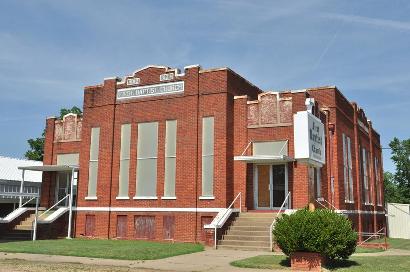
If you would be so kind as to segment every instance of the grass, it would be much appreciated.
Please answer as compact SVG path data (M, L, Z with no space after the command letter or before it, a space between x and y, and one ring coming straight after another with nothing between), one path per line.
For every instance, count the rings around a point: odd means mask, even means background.
M384 249L378 248L371 248L359 247L360 246L356 247L355 253L375 253L384 251Z
M230 263L232 266L244 268L269 269L285 269L288 267L290 267L290 263L289 259L285 256L281 255L259 255L261 256L257 256L240 260L236 261Z
M26 253L72 256L115 259L128 260L148 260L165 258L173 256L198 252L204 249L202 245L189 243L164 243L148 241L105 240L98 240L76 239L71 240L61 239L56 240L48 240L28 241L0 243L0 252Z
M384 256L366 257L354 256L349 259L342 261L336 261L324 267L327 269L333 271L351 271L355 272L368 271L390 272L399 271L410 271L410 256ZM290 264L288 258L285 256L263 255L232 262L231 265L238 267L246 268L269 269L290 269Z
M406 250L410 250L410 240L408 239L391 238L387 238L387 243L389 244L389 248ZM372 240L368 242L370 243L384 243L384 239L378 239L376 240Z

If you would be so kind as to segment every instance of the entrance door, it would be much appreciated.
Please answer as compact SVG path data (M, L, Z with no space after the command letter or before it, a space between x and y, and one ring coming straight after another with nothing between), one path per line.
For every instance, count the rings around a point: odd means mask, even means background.
M55 203L56 203L62 199L68 194L69 190L69 186L71 179L71 173L59 172L58 171L57 176L56 191L56 195L55 199L56 199ZM68 204L68 198L65 199L65 200L58 204L60 205L57 206L67 206Z
M288 187L287 164L282 164L280 165L255 165L254 170L254 183L255 209L279 209L284 201L288 192ZM287 207L287 204L284 205Z

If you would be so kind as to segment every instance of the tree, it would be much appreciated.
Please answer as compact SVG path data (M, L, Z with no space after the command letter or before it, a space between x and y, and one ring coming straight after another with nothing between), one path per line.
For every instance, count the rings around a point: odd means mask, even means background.
M25 154L25 158L29 159L30 160L42 161L44 156L45 131L44 129L41 137L30 139L27 140L28 143L30 148ZM70 109L68 109L64 108L60 109L60 114L59 118L61 121L65 115L70 113L74 113L78 115L82 115L82 113L81 109L75 106L74 106Z
M64 116L70 113L73 113L78 115L82 115L82 113L81 109L75 106L74 106L70 109L68 109L64 108L60 109L60 119L63 119Z
M384 194L385 202L392 203L404 203L407 201L406 200L398 185L395 181L394 178L394 174L393 174L389 172L385 172L384 175Z
M389 144L392 154L391 158L395 164L396 170L393 176L393 178L387 174L387 179L391 181L391 183L387 185L390 186L391 192L396 195L397 202L406 203L410 203L410 139L400 141L396 136Z

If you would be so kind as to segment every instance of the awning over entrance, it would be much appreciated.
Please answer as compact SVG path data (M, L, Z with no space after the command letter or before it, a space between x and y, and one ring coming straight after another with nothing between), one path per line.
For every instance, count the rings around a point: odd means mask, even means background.
M251 156L235 156L234 159L236 161L243 161L249 163L266 163L277 164L290 162L294 161L294 159L288 156L284 155L275 155L277 156L269 155L255 155Z
M44 165L40 166L36 165L38 166L26 166L18 167L18 169L23 170L35 171L50 172L70 172L74 170L74 171L79 169L79 166L77 165Z

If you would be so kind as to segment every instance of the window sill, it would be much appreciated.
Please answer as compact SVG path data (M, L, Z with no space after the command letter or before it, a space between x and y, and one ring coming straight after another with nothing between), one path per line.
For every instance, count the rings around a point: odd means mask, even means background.
M213 200L216 198L213 196L201 196L200 195L199 200Z
M162 200L176 200L177 198L176 197L172 197L168 196L169 197L166 196L161 197Z
M352 201L346 201L345 199L345 203L350 204L354 204L356 202Z
M89 196L85 197L85 200L97 200L97 197L95 196Z
M159 198L155 196L134 196L133 199L136 200L156 200Z
M374 206L374 204L370 203L364 203L365 206Z
M123 197L117 196L116 199L119 200L128 200L131 198L127 197Z

